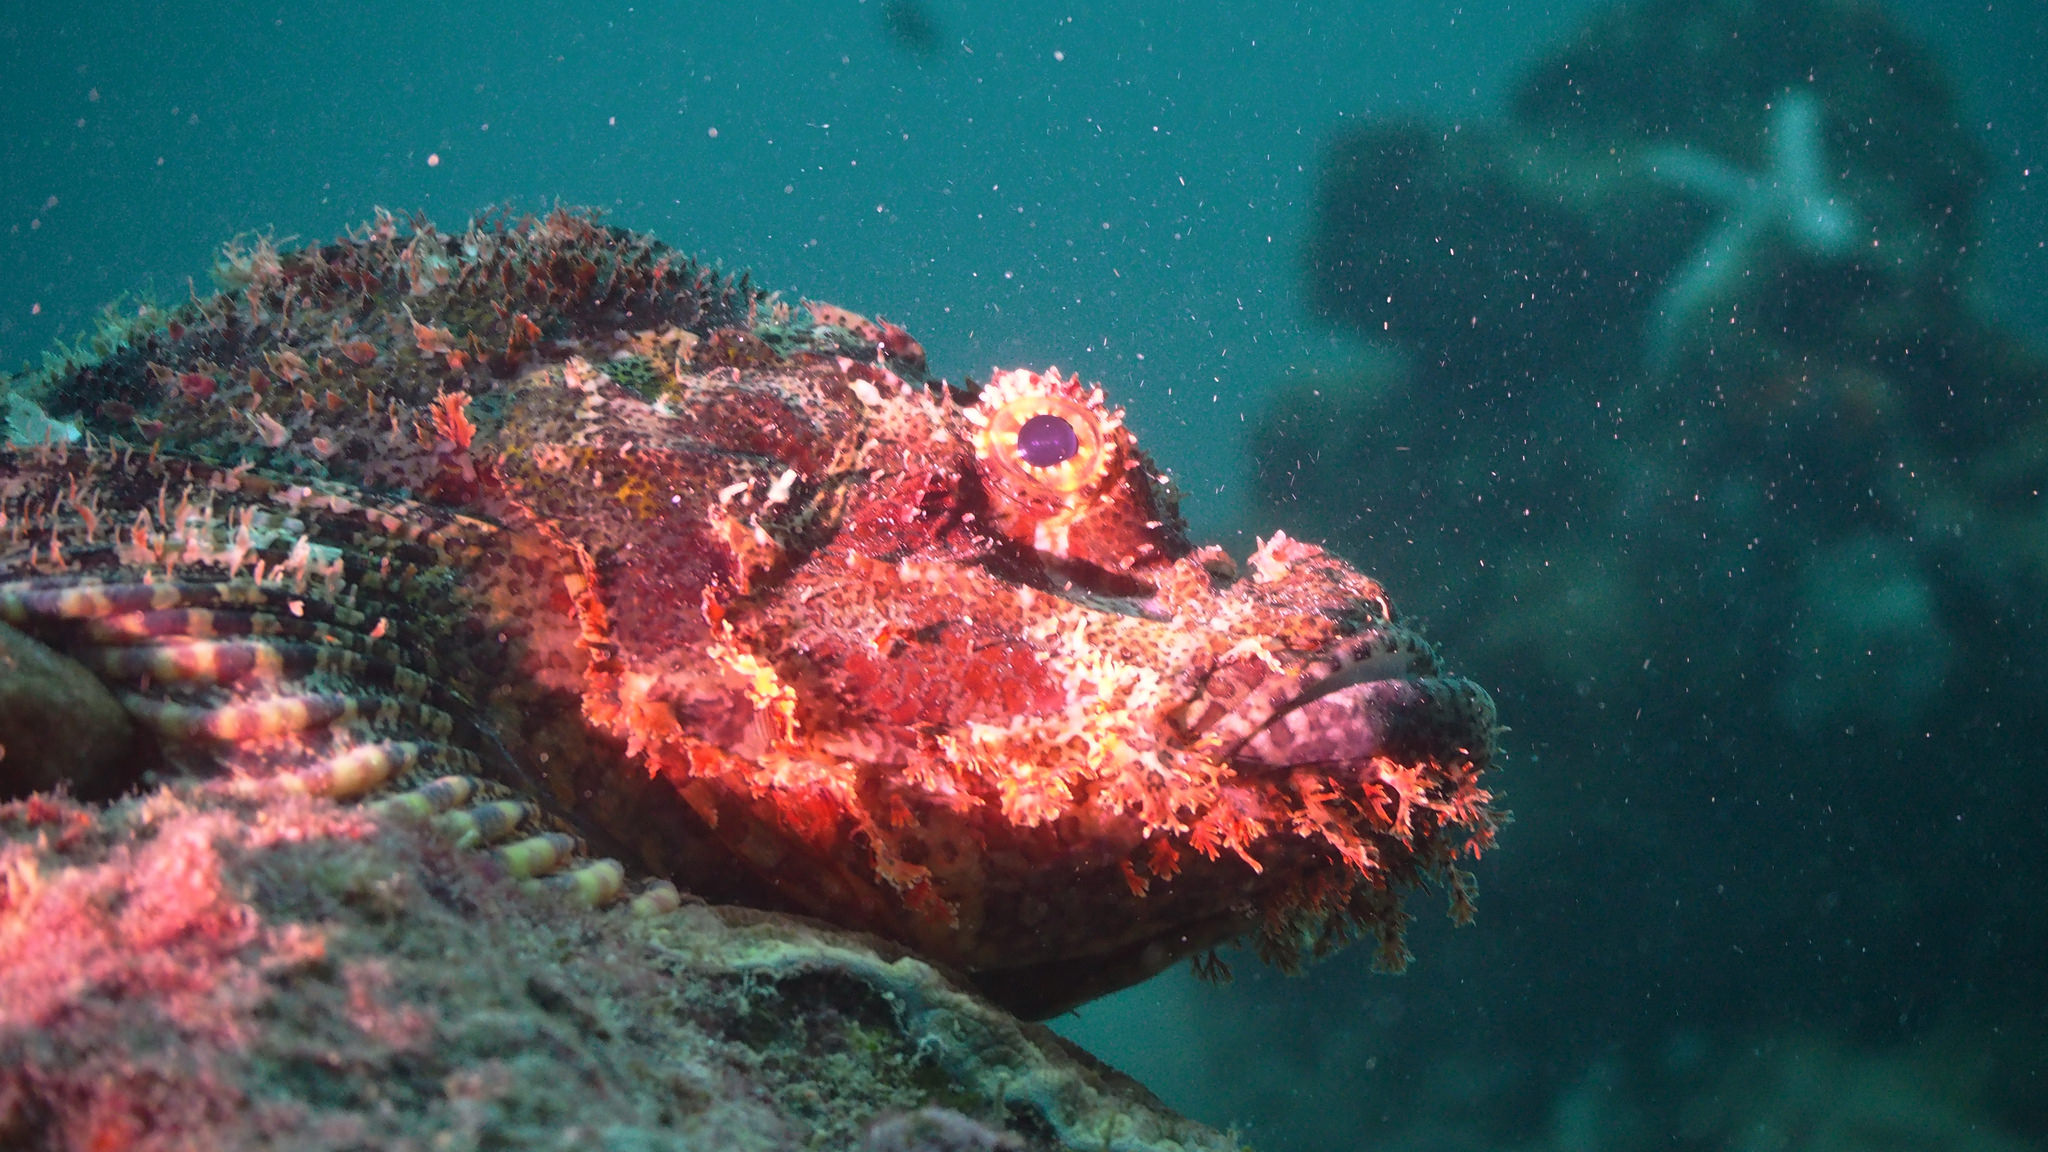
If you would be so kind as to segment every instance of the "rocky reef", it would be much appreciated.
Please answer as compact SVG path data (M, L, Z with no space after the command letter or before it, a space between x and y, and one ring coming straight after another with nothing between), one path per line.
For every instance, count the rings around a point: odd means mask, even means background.
M45 795L0 806L0 1145L17 1149L348 1148L866 1149L875 1152L951 1149L1233 1149L1233 1139L1167 1113L1144 1090L1037 1026L1020 1023L899 948L792 917L693 903L659 917L590 909L559 893L534 893L422 822L395 821L281 789L217 783L156 788L103 808Z

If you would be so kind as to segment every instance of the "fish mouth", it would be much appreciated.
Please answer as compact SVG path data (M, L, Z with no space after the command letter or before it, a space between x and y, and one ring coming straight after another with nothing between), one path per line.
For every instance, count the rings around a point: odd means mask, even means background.
M1234 763L1254 768L1286 769L1366 763L1383 757L1409 763L1467 761L1484 765L1491 755L1497 715L1491 697L1477 683L1441 672L1433 649L1416 634L1394 625L1380 623L1343 638L1295 667L1266 678L1209 730L1225 756Z

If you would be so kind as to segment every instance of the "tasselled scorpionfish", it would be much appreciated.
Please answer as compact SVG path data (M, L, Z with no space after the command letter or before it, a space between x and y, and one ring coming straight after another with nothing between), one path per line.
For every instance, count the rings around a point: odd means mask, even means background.
M18 750L0 765L15 792L62 783L87 796L179 776L300 790L430 815L528 880L657 912L676 890L795 911L889 939L960 973L1017 1012L1043 1016L1246 934L1284 966L1368 934L1399 964L1403 890L1433 881L1469 916L1471 883L1456 861L1490 845L1498 821L1479 778L1494 756L1494 705L1393 618L1381 586L1317 547L1274 533L1244 565L1186 539L1170 487L1099 388L1053 370L1001 370L977 390L935 380L904 330L824 304L795 307L586 214L560 210L538 219L495 215L454 236L386 216L330 245L282 251L266 238L227 247L214 295L107 315L102 331L11 386L11 446L0 457L0 619L25 643L105 684L136 735L87 766Z

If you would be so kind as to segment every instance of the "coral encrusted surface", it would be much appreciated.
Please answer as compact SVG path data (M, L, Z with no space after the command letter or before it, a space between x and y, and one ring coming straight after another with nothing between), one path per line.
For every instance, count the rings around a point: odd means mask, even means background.
M899 951L787 916L693 904L656 916L584 908L566 895L523 892L483 855L456 847L429 826L279 789L215 783L162 788L103 808L40 796L0 806L0 1147L37 1149L516 1149L1055 1148L1226 1149L1235 1141L1168 1113L1142 1090L1035 1025L1022 1024ZM952 1142L907 1143L929 1128Z

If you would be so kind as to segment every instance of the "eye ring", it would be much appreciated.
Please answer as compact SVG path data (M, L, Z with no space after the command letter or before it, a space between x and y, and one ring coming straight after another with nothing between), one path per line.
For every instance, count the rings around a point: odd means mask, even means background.
M968 418L976 425L975 442L977 458L1000 477L1026 492L1034 490L1069 499L1090 491L1107 475L1116 452L1115 432L1121 427L1121 413L1104 409L1100 389L1084 391L1077 377L1063 379L1055 368L1042 375L1021 369L998 374L986 388Z

